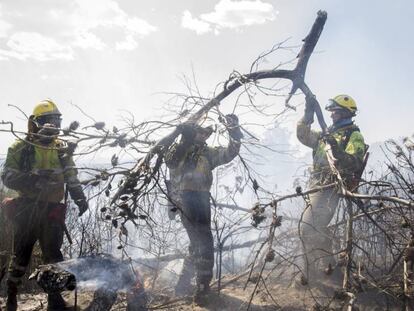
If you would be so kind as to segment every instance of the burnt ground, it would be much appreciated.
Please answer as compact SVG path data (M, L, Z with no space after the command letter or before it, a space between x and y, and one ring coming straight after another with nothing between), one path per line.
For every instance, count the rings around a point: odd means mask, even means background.
M262 286L253 299L250 310L257 311L262 310L266 311L279 310L291 311L320 310L346 310L348 299L336 300L332 298L338 285L330 279L322 280L309 286L302 286L295 282L280 279L268 280L266 281L267 289ZM241 279L223 288L219 296L215 291L210 295L205 307L195 306L191 298L176 298L171 294L171 289L148 291L151 301L150 308L156 310L170 310L179 311L196 310L200 311L211 310L247 310L248 303L255 284L249 283L245 291L243 289L246 279ZM402 310L402 301L397 301L386 294L374 289L357 292L355 306L361 311ZM20 294L19 299L20 303L19 310L25 311L46 310L46 294L41 293L37 294ZM85 310L92 300L93 292L78 292L78 310ZM120 293L116 303L111 310L126 310L125 296ZM64 297L70 305L74 305L74 292L64 292Z

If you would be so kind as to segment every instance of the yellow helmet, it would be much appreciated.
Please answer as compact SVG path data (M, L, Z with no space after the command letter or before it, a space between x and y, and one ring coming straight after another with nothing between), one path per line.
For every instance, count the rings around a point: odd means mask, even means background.
M34 108L32 115L34 119L36 119L43 116L52 115L58 115L60 116L61 114L55 103L51 100L49 99L45 99L47 100L43 100L37 104Z
M332 99L329 99L329 103L326 107L326 110L331 111L329 110L341 109L345 109L352 113L354 116L357 110L357 106L356 103L354 99L348 95L338 95Z

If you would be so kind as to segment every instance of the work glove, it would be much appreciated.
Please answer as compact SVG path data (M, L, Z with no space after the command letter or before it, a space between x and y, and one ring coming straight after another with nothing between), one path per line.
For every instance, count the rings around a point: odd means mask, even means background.
M83 192L82 187L79 185L72 187L68 187L68 190L72 199L73 199L75 203L78 207L79 211L79 217L83 215L85 213L89 206L85 196Z
M340 157L344 152L341 151L338 144L337 140L331 135L329 134L330 135L326 135L324 139L326 143L330 145L331 147L332 152L333 156L337 159L341 158Z
M180 132L185 141L189 142L193 141L196 135L196 130L193 123L183 123L179 125L178 124L177 128Z
M78 216L80 217L88 210L89 206L88 202L84 199L80 199L82 200L75 200L75 204L78 206L79 212Z
M356 157L352 155L347 153L344 149L339 146L337 141L332 135L328 135L324 137L325 141L325 142L331 146L332 154L337 161L337 165L343 170L350 172L354 171L355 172L360 168L362 164L361 160Z
M227 114L225 117L227 127L230 137L237 141L239 141L244 137L243 134L240 129L238 117L234 114Z
M313 95L311 96L307 95L309 96L306 96L306 100L304 114L303 120L305 124L309 125L313 123L314 121L314 109L316 102L317 104L316 99Z

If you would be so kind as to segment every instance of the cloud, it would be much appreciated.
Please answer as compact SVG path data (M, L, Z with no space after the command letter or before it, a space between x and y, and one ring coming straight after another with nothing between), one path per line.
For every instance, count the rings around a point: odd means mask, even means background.
M32 13L39 8L28 8L19 10L20 17L14 19L15 26L2 20L2 9L0 5L0 44L5 44L7 48L0 49L0 60L12 58L23 60L49 61L54 59L65 60L71 60L75 58L77 49L102 51L107 49L132 51L138 47L138 41L156 31L157 27L144 20L126 13L115 0L73 0L62 3L59 7L41 7L42 16L40 20L37 14ZM19 32L9 34L12 27L19 29ZM14 16L13 12L8 12L8 16Z
M212 30L210 24L199 19L195 18L193 18L191 13L188 10L184 11L183 16L181 22L181 26L183 27L194 31L199 35L209 32Z
M145 20L134 17L126 20L125 27L128 32L139 35L142 37L146 36L157 30L158 29L154 26L153 26L146 21Z
M109 30L119 30L123 34L124 38L114 43L116 49L121 49L134 50L138 45L136 39L145 37L158 29L146 21L137 17L130 16L119 7L118 3L112 0L91 0L87 1L81 0L75 0L76 6L76 10L70 19L72 24L75 28L75 36L79 39L87 33L90 40L83 40L89 48L103 49L102 41L93 32L99 31L101 34Z
M192 30L199 34L203 34L213 30L217 34L220 30L225 28L234 29L244 26L249 26L259 24L263 24L269 21L273 21L278 13L270 3L266 3L259 0L252 1L246 0L239 1L231 0L220 0L215 6L213 12L202 14L197 18L193 18L189 11L184 11L182 19L182 26Z
M214 12L200 15L201 19L216 25L221 28L236 28L242 26L248 26L256 24L262 24L268 21L274 20L276 16L276 12L271 4L262 2L260 0L252 1L243 1L221 0L215 7Z
M130 51L136 49L138 45L137 41L134 39L132 35L128 35L125 40L121 42L117 42L116 45L116 50L121 50Z
M8 58L15 58L21 60L26 60L30 59L38 61L45 61L58 59L65 60L73 60L73 50L69 47L64 46L55 41L54 39L47 37L35 32L19 32L10 36L10 37L6 44L9 48L9 50L0 50L0 56Z
M106 46L106 44L98 37L94 34L90 32L86 31L81 31L81 30L77 32L73 45L84 49L90 49L103 50Z

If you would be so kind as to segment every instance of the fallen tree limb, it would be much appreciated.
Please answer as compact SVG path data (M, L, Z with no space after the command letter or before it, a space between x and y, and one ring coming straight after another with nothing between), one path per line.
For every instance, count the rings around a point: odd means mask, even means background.
M386 196L378 195L370 195L355 193L348 191L347 190L343 196L344 197L367 200L380 201L384 201L396 203L404 205L408 207L414 207L414 202L409 200L402 199L397 197Z
M292 89L286 103L288 106L288 101L298 89L308 96L313 96L311 91L304 81L306 69L309 59L317 43L327 18L327 13L323 11L318 11L316 19L308 36L304 39L304 43L298 57L298 61L295 69L291 70L276 69L253 72L241 75L231 76L224 84L224 89L206 104L188 118L186 122L194 123L213 108L218 106L219 103L244 84L253 83L265 79L287 79L292 81ZM132 169L128 177L124 180L111 200L111 205L115 204L122 194L133 192L134 196L147 186L151 181L152 176L157 172L162 162L163 155L168 149L168 148L180 134L180 130L176 127L171 133L158 141L147 153ZM157 155L157 160L155 165L151 168L151 161ZM322 116L316 112L320 123L324 121L318 117ZM142 184L137 186L139 180Z
M133 260L137 262L139 263L142 262L153 262L157 261L162 262L167 262L171 261L185 258L186 254L184 253L178 253L174 254L171 254L158 257L144 258L138 258ZM235 244L229 245L222 247L222 251L228 251L245 248L250 247L258 243L265 241L267 238L263 237L255 240L246 241L246 242L239 244ZM214 252L218 252L219 250L220 249L216 248L215 247Z

